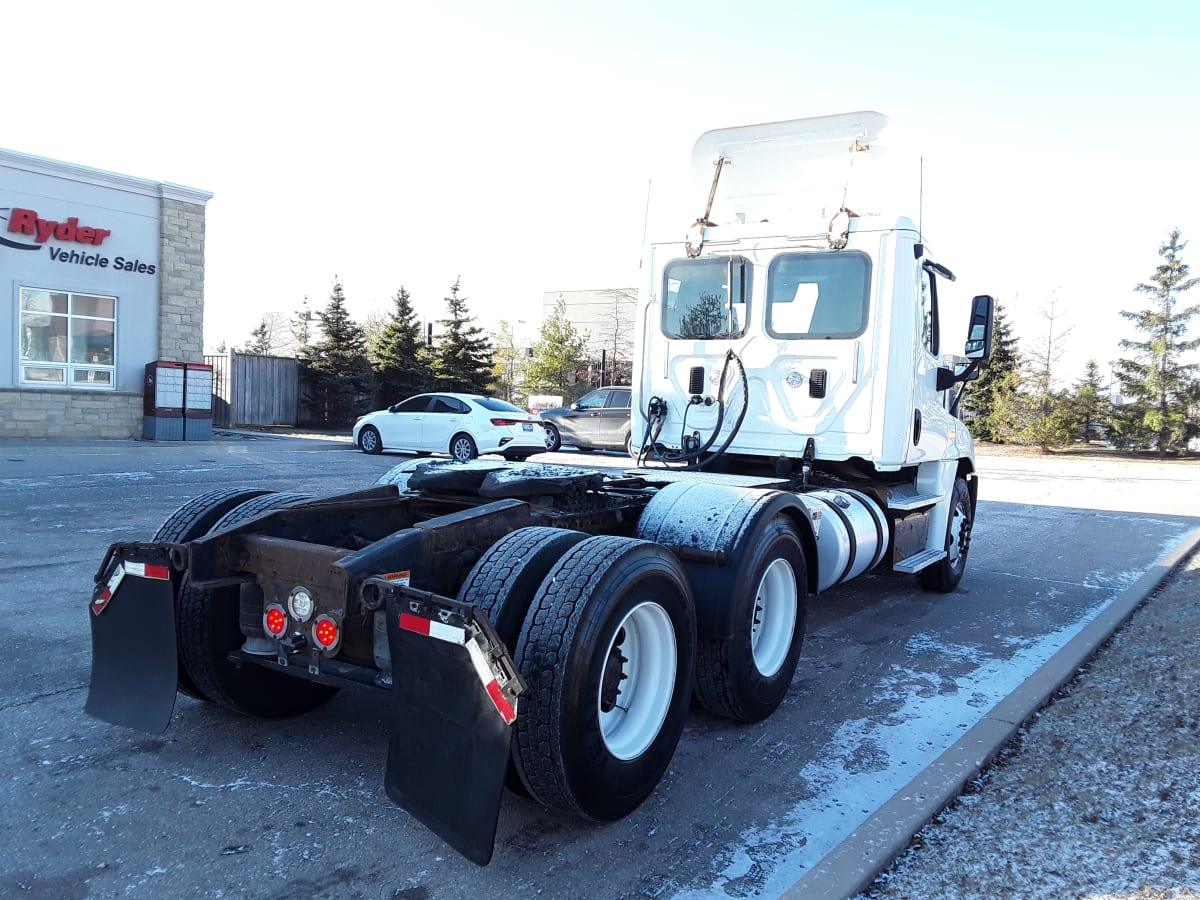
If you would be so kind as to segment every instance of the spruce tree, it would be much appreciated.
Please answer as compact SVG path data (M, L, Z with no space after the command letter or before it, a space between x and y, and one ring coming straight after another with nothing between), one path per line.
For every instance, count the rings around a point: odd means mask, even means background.
M482 329L474 324L474 320L468 311L465 297L460 296L460 278L451 287L450 295L446 297L447 317L438 322L442 328L433 352L434 374L442 390L478 394L486 393L490 389L492 381L493 354L491 345Z
M1097 361L1093 359L1088 359L1083 377L1075 384L1070 401L1071 423L1076 439L1086 442L1094 437L1100 437L1106 434L1111 426L1111 403L1108 393L1108 387L1103 384Z
M1001 432L1011 428L1011 395L1020 379L1010 376L1017 370L1019 358L1018 342L1012 331L1001 304L996 303L994 311L992 353L980 367L980 378L969 383L962 406L973 414L969 421L972 434L978 439L1000 441L1004 439Z
M409 396L430 390L433 386L431 364L423 338L421 326L406 289L402 285L393 297L394 309L387 317L377 338L370 346L381 406L394 404Z
M373 376L365 348L365 337L362 327L351 318L346 308L342 285L335 280L327 306L317 314L320 323L321 337L301 350L301 356L304 366L304 379L313 399L315 424L331 428L351 423L357 415L365 412L372 396Z
M539 338L535 343L525 369L527 388L531 393L543 392L560 395L569 403L583 393L578 381L579 371L586 368L588 356L588 334L579 332L567 317L565 301L561 296L557 300L553 314L543 322ZM586 390L586 383L581 387Z
M1140 341L1124 339L1119 342L1122 349L1135 351L1133 357L1117 360L1116 369L1122 388L1122 395L1133 402L1123 411L1127 429L1132 430L1135 441L1155 444L1161 457L1169 451L1186 447L1188 440L1200 431L1197 419L1188 416L1189 408L1198 390L1195 375L1197 363L1184 363L1184 355L1200 346L1200 338L1186 339L1190 320L1200 312L1200 303L1178 309L1179 296L1194 286L1200 279L1189 276L1189 266L1179 257L1187 244L1181 241L1181 232L1176 227L1157 251L1162 259L1149 281L1136 285L1135 290L1152 298L1152 306L1138 311L1120 311L1146 338Z

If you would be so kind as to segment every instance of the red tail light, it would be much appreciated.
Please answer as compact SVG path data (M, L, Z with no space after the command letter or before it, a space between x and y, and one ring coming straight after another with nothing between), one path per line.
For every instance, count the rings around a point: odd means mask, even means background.
M495 426L501 427L512 426L527 424L532 424L531 420L523 420L499 418L493 418L489 421Z
M275 604L271 604L265 609L263 621L265 631L271 636L278 637L285 631L287 623L287 617L281 605Z
M312 630L313 639L320 648L327 651L335 647L340 639L340 629L338 623L332 618L326 615L321 615L316 620Z

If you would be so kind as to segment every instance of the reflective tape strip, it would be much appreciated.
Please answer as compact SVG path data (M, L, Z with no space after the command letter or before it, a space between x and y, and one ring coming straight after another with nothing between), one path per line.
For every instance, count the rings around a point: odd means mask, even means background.
M462 645L466 642L466 633L464 629L447 625L407 613L401 613L399 617L399 627L404 630L425 635L451 643Z
M165 566L126 561L124 565L128 573L136 576L160 580L169 580L170 575L169 569Z
M92 614L99 615L108 604L126 574L124 563L118 563L108 581L99 592L91 604Z
M515 720L517 716L515 708L504 695L498 681L489 666L482 650L475 641L471 640L466 645L472 662L477 673L494 705L506 723L511 725Z
M400 613L398 622L400 629L433 637L447 642L465 646L474 668L491 701L506 723L511 724L515 721L517 714L515 705L509 702L488 663L483 651L474 639L468 639L465 629L451 626L407 613Z

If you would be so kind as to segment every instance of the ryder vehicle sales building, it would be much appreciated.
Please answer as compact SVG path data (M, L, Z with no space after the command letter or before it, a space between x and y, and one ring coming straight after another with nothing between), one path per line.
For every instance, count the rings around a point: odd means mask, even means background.
M202 363L205 204L212 194L181 186L125 176L0 149L0 437L138 438L143 432L143 395L147 364L162 360L184 363Z

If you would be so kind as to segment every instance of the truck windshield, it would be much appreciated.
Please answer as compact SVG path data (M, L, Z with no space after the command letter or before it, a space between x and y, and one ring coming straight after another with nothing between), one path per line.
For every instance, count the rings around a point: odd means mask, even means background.
M864 254L844 251L836 253L801 253L780 255L773 260L768 271L766 322L766 332L773 337L795 339L847 339L862 334L867 324L871 268L870 258Z
M664 298L662 326L665 336L673 338L698 339L729 338L745 334L747 302L751 292L752 264L740 257L678 260L670 262L664 270Z

